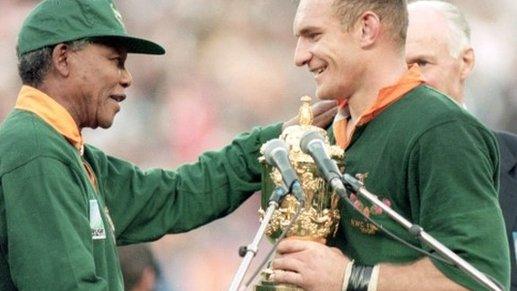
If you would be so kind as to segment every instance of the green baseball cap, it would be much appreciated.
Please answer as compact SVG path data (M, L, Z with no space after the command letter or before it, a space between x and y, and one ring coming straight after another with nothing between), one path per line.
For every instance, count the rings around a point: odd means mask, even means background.
M134 37L128 34L123 23L122 16L117 10L113 2L109 0L44 0L36 6L25 20L18 36L18 54L21 55L48 46L54 45L65 42L88 38L95 38L108 39L114 41L127 49L128 53L155 54L165 54L165 49L161 46L148 40Z

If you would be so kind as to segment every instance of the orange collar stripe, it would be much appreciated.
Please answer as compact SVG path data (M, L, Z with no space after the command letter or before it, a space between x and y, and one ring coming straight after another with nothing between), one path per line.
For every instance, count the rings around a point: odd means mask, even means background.
M74 147L81 151L84 143L82 136L76 123L68 111L61 105L48 95L32 87L24 85L20 91L16 103L15 108L18 109L32 112L41 118L67 139Z
M401 98L407 93L424 82L420 69L417 65L413 65L402 77L396 84L382 89L379 92L378 98L371 108L364 112L358 120L358 125L362 125L367 123L375 118L376 116L390 105Z
M359 117L350 132L347 132L347 130L349 119L344 117L349 116L349 115L346 101L339 104L338 114L334 122L333 127L334 135L336 140L336 144L342 148L346 149L350 143L352 137L356 127L366 124L372 120L388 107L404 96L407 93L424 82L420 69L417 65L413 65L402 77L396 84L381 89L374 104Z

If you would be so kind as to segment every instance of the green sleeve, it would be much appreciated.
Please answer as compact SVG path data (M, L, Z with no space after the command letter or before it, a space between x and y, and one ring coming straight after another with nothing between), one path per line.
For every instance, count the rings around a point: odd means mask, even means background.
M229 214L260 188L260 179L261 169L258 159L260 146L268 140L279 136L281 132L281 123L267 128L256 128L251 132L240 135L229 145L218 151L204 153L196 163L184 165L175 170L154 169L145 172L128 163L111 157L106 157L103 184L106 202L113 220L118 244L128 244L157 239L167 233L175 233L187 231Z
M7 235L9 266L13 281L19 290L107 290L107 282L96 276L96 268L92 252L92 242L89 224L87 198L80 188L78 180L68 166L52 158L39 157L10 172L3 175L1 181L4 193L5 213Z
M509 288L509 253L501 211L498 202L498 163L499 156L496 141L492 134L484 128L464 122L450 121L431 128L419 137L410 155L410 164L408 188L411 194L412 216L427 232L479 270L493 277L505 286L505 290ZM456 268L434 261L435 265L449 278L472 290L483 290L479 285Z

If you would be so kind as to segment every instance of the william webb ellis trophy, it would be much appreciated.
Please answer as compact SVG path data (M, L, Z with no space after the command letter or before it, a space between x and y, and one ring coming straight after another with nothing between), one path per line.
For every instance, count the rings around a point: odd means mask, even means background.
M318 131L324 138L325 151L335 160L342 170L343 164L344 151L337 146L331 146L325 130L312 125L313 121L313 115L310 104L312 98L305 96L301 98L302 104L299 111L299 125L287 127L282 133L279 138L285 145L292 168L296 173L304 200L303 207L285 237L314 241L322 243L326 243L326 238L336 233L340 217L338 206L339 197L324 180L318 174L317 167L312 157L302 152L300 145L300 141L304 133L311 131ZM301 206L294 190L281 201L278 209L274 211L270 221L266 228L265 233L272 241L276 241L291 222ZM262 207L259 211L259 215L263 218L270 194L280 187L285 187L282 175L276 167L272 167L267 160L267 143L261 147L261 156L259 160L263 166L262 181ZM255 291L265 291L273 290L278 291L303 290L295 286L283 284L275 284L269 279L272 272L269 268L261 271L261 282L255 286Z

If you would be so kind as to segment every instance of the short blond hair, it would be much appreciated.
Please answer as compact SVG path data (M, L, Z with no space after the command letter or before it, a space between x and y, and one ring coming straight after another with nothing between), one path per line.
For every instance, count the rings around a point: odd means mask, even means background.
M364 11L371 11L375 13L379 16L380 20L388 29L392 36L393 41L403 47L405 46L406 36L407 36L408 18L407 5L406 0L334 0L333 6L345 29L350 30Z

